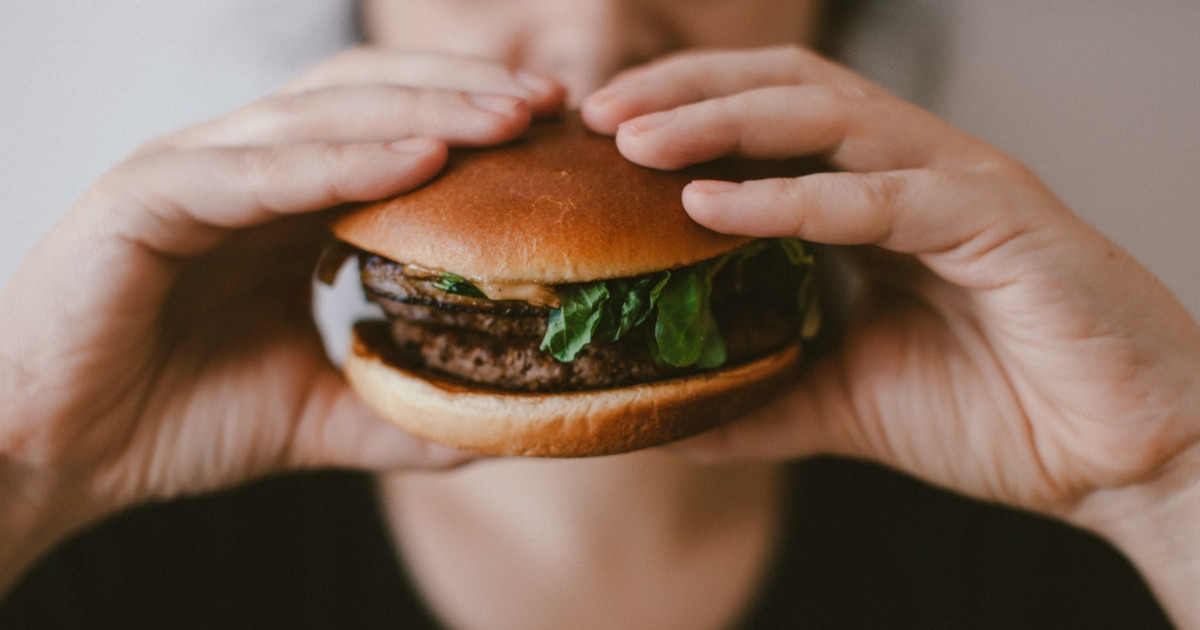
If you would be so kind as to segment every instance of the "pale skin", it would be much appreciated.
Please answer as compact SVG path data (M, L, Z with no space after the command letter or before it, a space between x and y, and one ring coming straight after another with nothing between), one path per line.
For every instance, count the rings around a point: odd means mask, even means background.
M865 282L841 348L817 364L777 401L743 421L660 452L560 467L564 485L545 491L567 496L571 483L620 483L632 472L661 474L663 494L715 484L708 461L739 462L729 498L744 501L750 523L706 522L653 496L630 500L661 533L689 532L748 563L725 599L709 597L727 618L738 609L771 538L776 462L820 452L876 460L961 493L1049 514L1106 536L1134 561L1179 626L1200 626L1200 607L1190 595L1200 573L1200 326L1146 270L1070 212L1035 176L1014 160L839 66L794 45L812 30L806 3L677 2L527 2L508 2L489 19L465 20L488 3L368 3L372 37L396 51L356 50L313 70L280 93L228 115L152 142L98 181L52 230L0 295L0 582L9 585L41 552L98 517L149 500L207 491L278 471L333 465L388 471L453 467L471 456L419 442L375 418L355 400L323 354L307 306L309 273L320 242L320 210L343 201L387 197L435 177L449 146L494 144L518 136L531 119L575 102L595 131L612 134L625 157L650 167L673 168L731 153L760 157L824 154L844 172L734 185L697 181L684 192L685 206L694 219L716 230L844 245ZM400 538L425 536L419 521L406 521L406 502L427 500L425 481L458 489L447 505L479 488L473 469L520 480L535 463L486 461L446 475L391 476L384 487ZM505 604L467 593L447 600L429 563L419 569L436 609L470 624ZM562 517L561 540L587 541L587 523ZM730 15L774 15L735 30ZM505 508L463 502L478 519ZM751 539L729 539L729 530L754 532ZM741 49L674 51L698 45ZM789 23L771 10L798 11Z

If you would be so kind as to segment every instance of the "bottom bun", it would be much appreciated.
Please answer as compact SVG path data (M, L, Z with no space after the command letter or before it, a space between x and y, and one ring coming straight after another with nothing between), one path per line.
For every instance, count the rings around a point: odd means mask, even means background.
M799 343L747 364L679 378L613 389L554 393L517 393L473 387L402 365L389 350L390 340L380 322L363 322L355 326L353 346L343 369L354 391L378 414L416 436L439 443L491 455L543 457L575 457L614 454L659 445L694 435L729 421L764 403L794 376L801 354Z

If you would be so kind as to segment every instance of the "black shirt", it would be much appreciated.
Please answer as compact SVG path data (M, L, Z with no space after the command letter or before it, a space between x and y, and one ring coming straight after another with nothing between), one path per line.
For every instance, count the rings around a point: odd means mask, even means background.
M386 531L372 478L358 473L324 472L281 476L219 494L140 508L106 521L61 546L34 568L0 605L0 628L408 628L438 628L437 622L415 594ZM1135 628L1139 630L1171 627L1143 582L1121 555L1099 539L1039 517L963 499L874 466L831 459L818 459L794 465L787 536L769 580L742 626L748 628Z

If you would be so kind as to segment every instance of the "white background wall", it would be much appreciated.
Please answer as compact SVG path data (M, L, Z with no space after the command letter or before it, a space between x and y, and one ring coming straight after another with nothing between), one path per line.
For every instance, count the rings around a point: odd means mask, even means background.
M1152 269L1181 297L1194 315L1200 315L1200 0L957 0L946 89L940 110L949 120L980 135L1034 167L1073 208Z
M939 28L927 33L947 55L931 105L955 123L1000 146L1037 169L1070 205L1153 269L1196 314L1200 314L1200 3L1196 0L928 0L890 0L900 15L907 4L917 7L918 21L905 33L922 32L921 16L938 18ZM69 2L65 0L6 0L0 7L0 214L0 282L5 281L34 242L89 181L143 139L246 102L350 41L352 11L339 0L125 0L119 3ZM884 64L906 62L905 49L881 37L864 54Z
M0 282L5 282L38 238L91 181L146 139L228 111L264 94L297 73L350 44L354 35L352 6L344 0L121 0L117 2L84 2L69 0L3 0L0 4L0 212L4 218L0 236Z

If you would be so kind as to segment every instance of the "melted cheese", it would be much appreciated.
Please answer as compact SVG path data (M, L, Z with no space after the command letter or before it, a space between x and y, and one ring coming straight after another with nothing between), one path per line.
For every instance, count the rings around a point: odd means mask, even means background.
M543 306L551 308L558 308L561 303L558 295L552 287L535 283L519 282L490 282L467 279L471 284L477 288L490 300L496 301L505 300L524 301L536 306ZM403 274L416 279L427 279L438 278L445 272L410 263L403 265Z
M561 305L557 293L550 287L534 283L509 283L473 282L473 284L491 300L515 300L524 301L536 306L546 306L552 308L557 308Z

